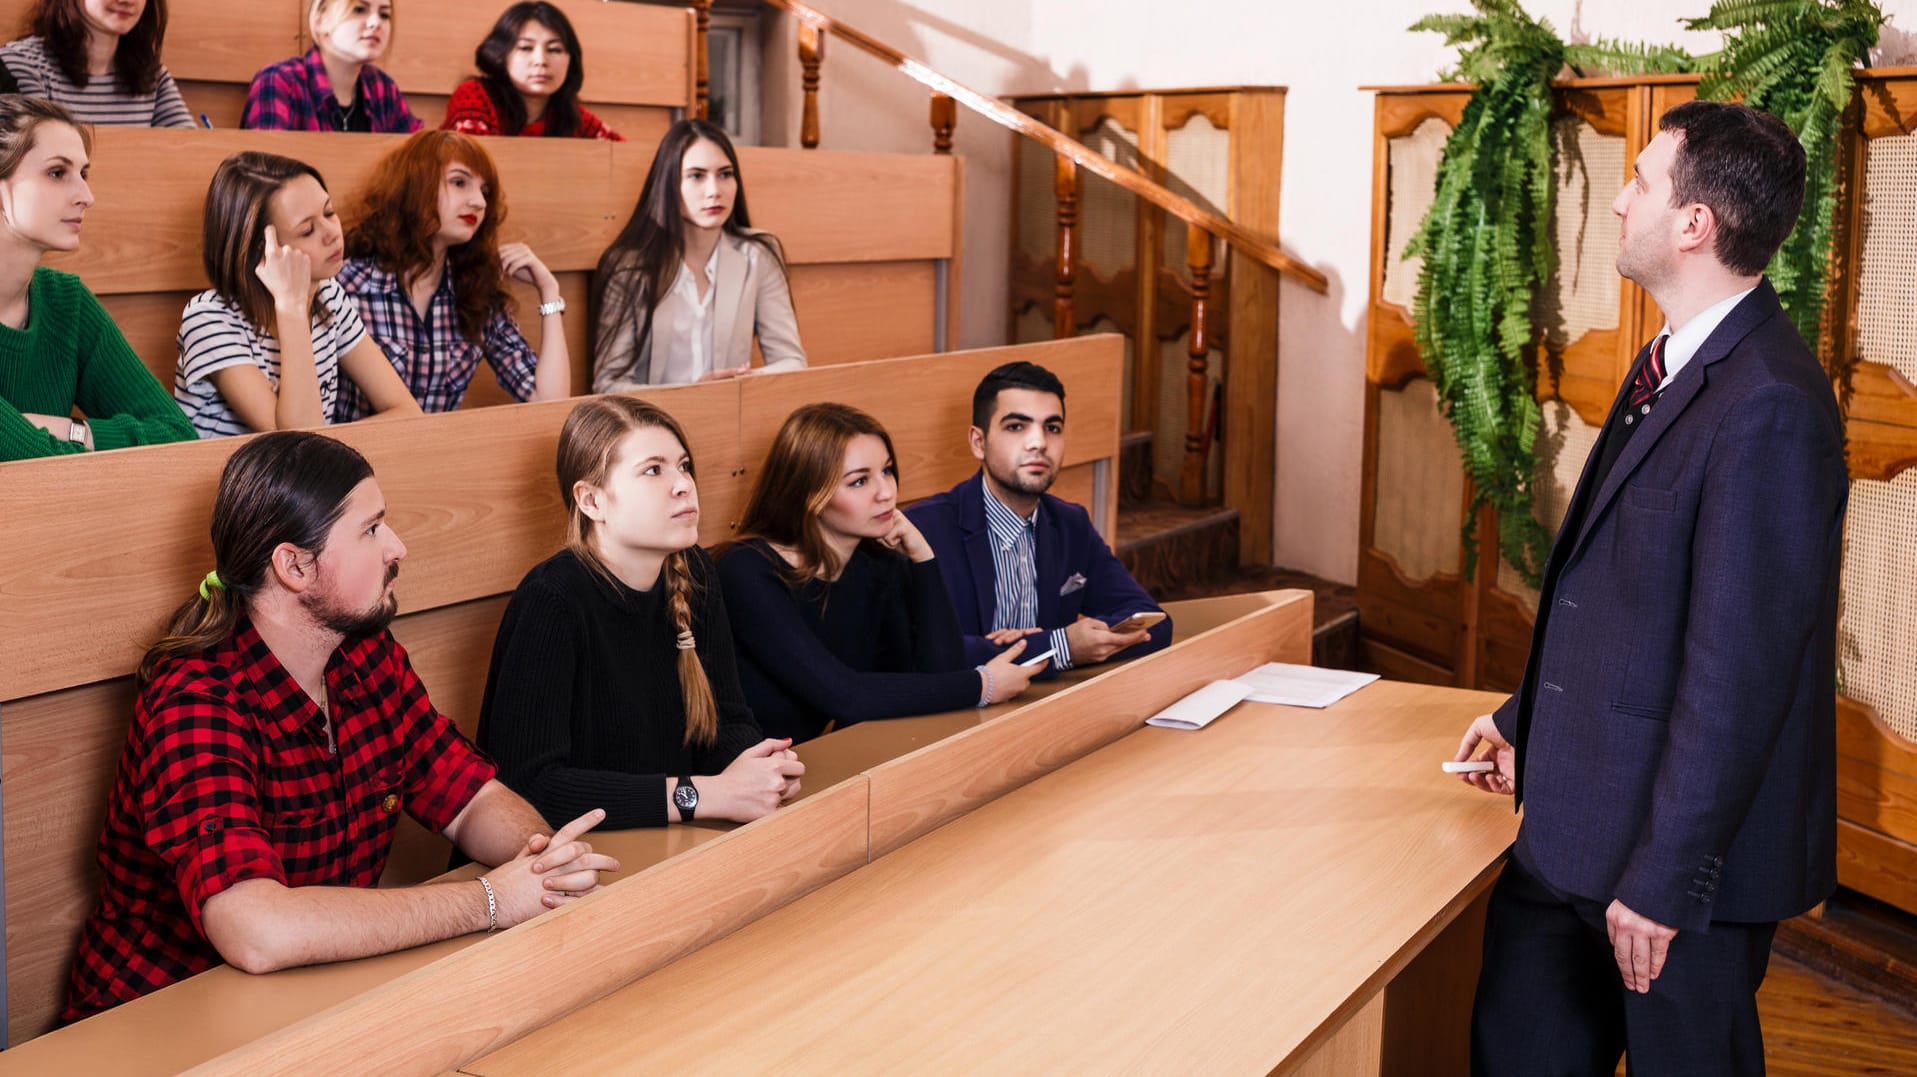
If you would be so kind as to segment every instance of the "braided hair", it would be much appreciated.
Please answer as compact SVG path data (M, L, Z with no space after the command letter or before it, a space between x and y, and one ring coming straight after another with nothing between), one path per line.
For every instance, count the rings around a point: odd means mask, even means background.
M665 429L690 451L683 430L668 413L648 401L625 395L590 397L575 407L562 428L557 449L557 475L568 518L566 548L595 574L612 586L616 578L591 543L593 521L586 516L573 491L577 482L602 487L617 464L617 451L626 433L645 428ZM660 573L679 642L677 669L685 712L685 745L709 745L716 740L718 728L717 707L707 675L698 655L692 629L692 602L697 584L692 577L687 550L679 550L666 556Z

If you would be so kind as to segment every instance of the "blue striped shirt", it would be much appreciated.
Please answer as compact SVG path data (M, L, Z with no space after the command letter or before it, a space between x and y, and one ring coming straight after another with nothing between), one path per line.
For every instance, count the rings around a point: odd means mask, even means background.
M994 587L995 609L992 630L1037 627L1036 524L1039 506L1035 506L1030 520L1020 516L993 494L988 483L981 481L994 565ZM1071 657L1065 627L1051 631L1048 646L1055 651L1050 668L1071 669ZM1034 657L1046 648L1029 644L1021 658Z

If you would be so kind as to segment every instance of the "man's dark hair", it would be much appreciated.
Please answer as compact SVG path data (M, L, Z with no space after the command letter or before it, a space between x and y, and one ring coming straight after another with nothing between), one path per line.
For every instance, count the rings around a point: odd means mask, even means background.
M1714 254L1725 267L1741 275L1759 275L1797 222L1805 191L1805 154L1794 133L1777 117L1741 104L1693 101L1669 109L1660 119L1659 129L1680 136L1672 171L1674 207L1701 202L1712 210L1717 226Z
M1053 394L1059 398L1062 416L1066 391L1056 375L1040 365L1023 361L1003 364L987 374L978 385L973 396L972 425L982 430L989 428L1000 392L1010 389L1023 389Z
M164 661L201 651L233 635L248 599L264 587L275 548L287 542L318 556L355 487L373 474L370 464L352 447L323 435L300 431L274 431L246 439L226 463L216 491L211 524L212 549L219 585L200 591L174 612L165 636L149 650L136 671L136 685L145 686Z

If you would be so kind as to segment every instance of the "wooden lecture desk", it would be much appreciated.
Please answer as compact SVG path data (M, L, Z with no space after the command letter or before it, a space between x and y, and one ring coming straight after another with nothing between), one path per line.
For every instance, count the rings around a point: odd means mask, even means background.
M1467 723L1501 698L1487 693L1378 681L1323 712L1245 703L1197 733L1145 727L983 806L614 993L461 1068L476 1077L670 1072L675 1066L715 1073L910 1073L981 1072L1304 1073L1459 1072L1480 926L1459 920L1491 884L1517 828L1509 799L1483 795L1440 771ZM1460 924L1429 963L1414 960L1457 919Z
M1310 1055L1349 1071L1408 1070L1460 1054L1484 893L1515 830L1511 802L1477 793L1439 772L1467 722L1498 699L1446 689L1377 683L1326 712L1245 705L1198 733L1138 728L1144 717L1211 678L1309 655L1309 593L1273 592L1168 606L1179 628L1173 649L1135 661L1067 673L998 708L854 725L800 747L808 769L802 801L750 826L676 826L593 837L624 869L599 894L514 929L372 958L254 977L224 966L0 1053L0 1072L349 1071L525 1073L639 1070L683 1057L726 1072L771 1069L1191 1069L1264 1072Z

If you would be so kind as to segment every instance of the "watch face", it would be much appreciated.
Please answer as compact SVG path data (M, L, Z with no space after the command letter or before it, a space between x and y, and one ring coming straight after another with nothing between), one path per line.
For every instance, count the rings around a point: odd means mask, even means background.
M698 791L694 785L688 782L676 786L673 793L673 799L676 807L686 810L691 810L697 806L699 798Z

